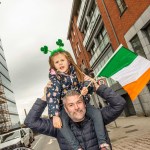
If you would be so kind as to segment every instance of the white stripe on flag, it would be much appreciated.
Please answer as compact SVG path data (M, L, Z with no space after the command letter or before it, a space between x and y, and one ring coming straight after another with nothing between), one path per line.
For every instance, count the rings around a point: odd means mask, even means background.
M128 66L124 68L112 76L110 77L113 79L117 81L123 86L124 86L130 83L135 81L150 68L150 61L140 56L137 56L135 60Z

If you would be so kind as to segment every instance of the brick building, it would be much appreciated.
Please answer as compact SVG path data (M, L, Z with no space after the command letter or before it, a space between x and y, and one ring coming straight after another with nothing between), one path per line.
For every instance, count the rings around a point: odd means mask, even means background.
M72 5L72 9L70 19L68 33L68 38L72 46L78 66L82 68L87 67L91 67L94 71L95 76L103 66L120 44L122 44L126 47L144 57L150 60L150 0L145 1L143 0L140 1L132 0L133 1L127 0L74 0ZM108 85L125 98L127 102L127 106L125 109L124 114L127 116L138 114L137 115L150 115L150 84L148 84L133 103L131 101L128 95L122 88L119 84L114 81L110 79L106 79Z

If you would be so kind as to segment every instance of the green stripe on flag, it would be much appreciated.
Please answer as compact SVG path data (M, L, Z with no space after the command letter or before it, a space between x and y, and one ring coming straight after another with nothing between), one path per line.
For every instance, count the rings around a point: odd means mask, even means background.
M114 54L104 67L98 74L98 77L102 77L101 76L109 78L110 77L125 67L131 64L138 55L130 50L125 48L125 47L122 46L119 50L116 50L118 51L114 53Z

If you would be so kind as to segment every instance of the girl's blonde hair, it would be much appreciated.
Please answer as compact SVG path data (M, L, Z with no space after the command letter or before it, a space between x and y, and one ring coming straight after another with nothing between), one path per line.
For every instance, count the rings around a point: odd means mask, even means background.
M77 76L79 82L83 82L84 80L84 74L80 69L75 63L70 53L66 51L62 51L64 52L58 52L53 55L54 56L49 57L49 61L50 67L54 69L56 71L57 71L54 65L53 58L55 56L59 54L62 54L66 57L70 64L74 66Z

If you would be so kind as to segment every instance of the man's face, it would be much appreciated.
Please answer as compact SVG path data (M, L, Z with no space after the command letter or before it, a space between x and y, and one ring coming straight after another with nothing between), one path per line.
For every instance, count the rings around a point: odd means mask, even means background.
M66 112L71 119L75 122L82 122L80 121L84 120L86 111L86 107L83 100L80 98L79 99L79 95L76 95L72 96L68 96L65 103L65 108Z

